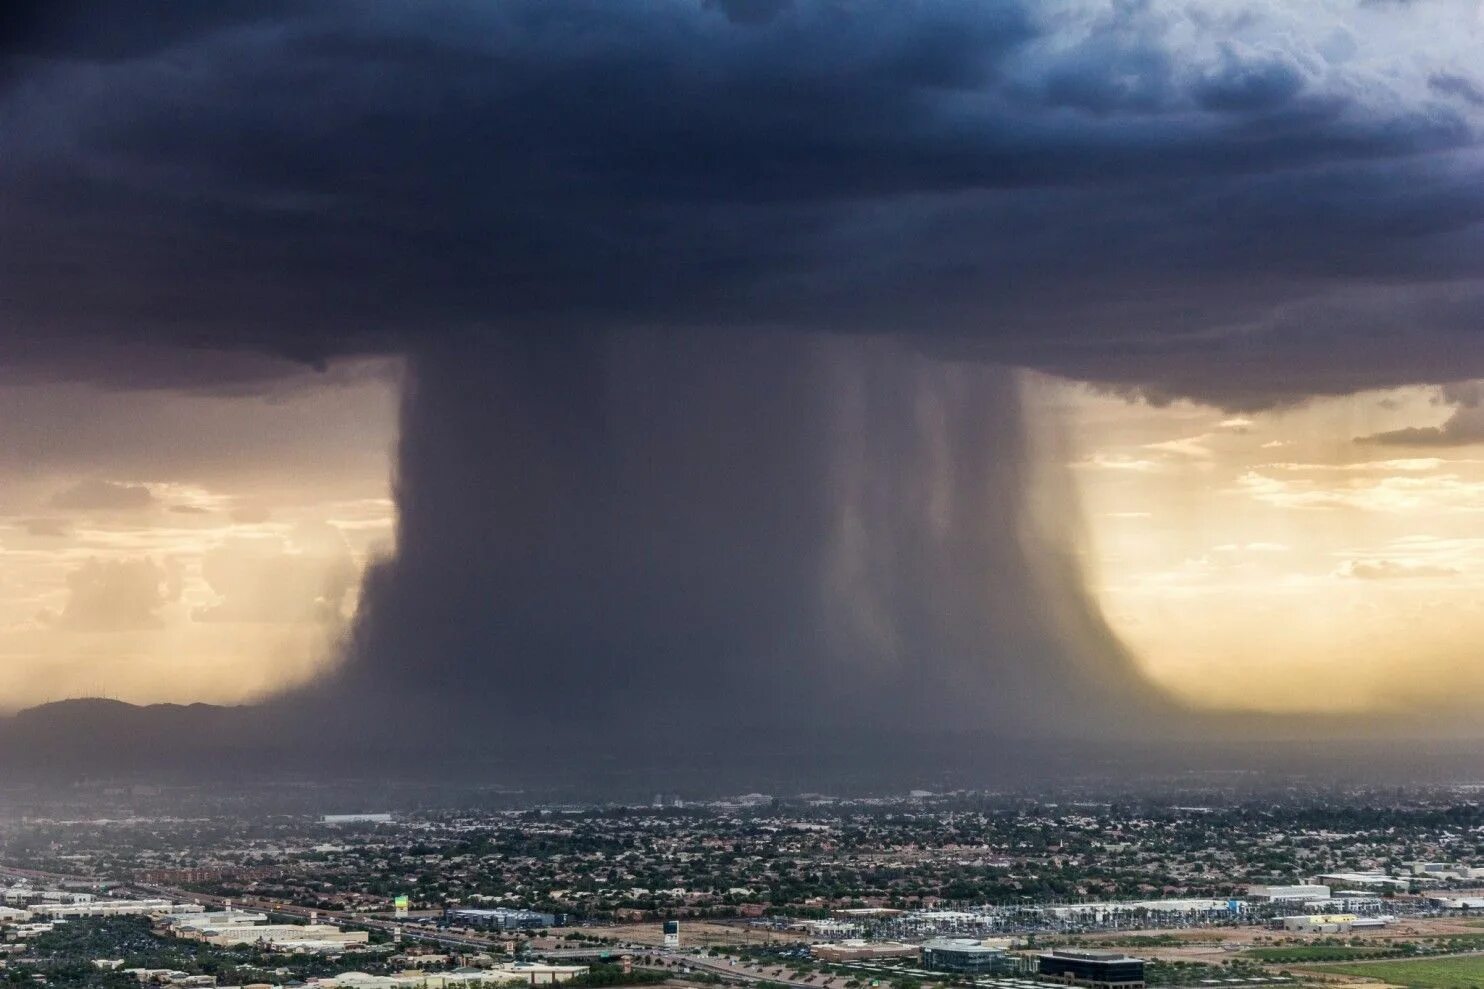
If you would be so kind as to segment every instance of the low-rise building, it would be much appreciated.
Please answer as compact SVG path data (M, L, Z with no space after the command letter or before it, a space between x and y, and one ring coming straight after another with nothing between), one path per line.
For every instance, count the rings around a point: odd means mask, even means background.
M1357 919L1355 914L1311 914L1291 916L1281 918L1282 929L1286 931L1309 933L1348 933Z
M1330 886L1315 884L1301 884L1299 885L1256 885L1248 887L1248 896L1253 899L1268 902L1301 902L1329 900L1332 894Z
M1002 974L1010 970L1010 962L1006 951L1003 947L983 943L976 939L954 938L941 938L927 941L922 946L921 951L923 967L931 971L970 975Z
M55 920L73 918L119 916L139 916L199 913L205 909L198 904L179 904L163 899L120 900L102 899L88 902L50 903L36 903L29 908L34 917Z
M369 942L369 934L365 931L346 931L332 925L318 924L293 925L283 924L263 924L199 929L198 939L204 942L224 947L259 944L275 949L294 951L341 951Z
M1324 874L1315 878L1316 883L1343 888L1386 889L1404 891L1410 887L1410 880L1389 877L1380 872L1351 872Z
M1091 989L1145 989L1145 960L1117 952L1059 949L1038 956L1038 973L1045 978Z

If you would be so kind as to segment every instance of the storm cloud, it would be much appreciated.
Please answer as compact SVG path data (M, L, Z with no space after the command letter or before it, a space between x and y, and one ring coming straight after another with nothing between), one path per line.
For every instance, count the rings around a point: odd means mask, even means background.
M903 721L1096 724L1155 709L1082 591L1072 508L1050 529L1032 525L1025 429L1010 367L1029 367L1145 395L1252 409L1371 387L1484 376L1484 267L1475 5L1086 3L512 2L498 4L214 6L149 29L153 5L115 23L75 17L65 5L22 18L4 52L0 122L13 149L0 163L0 313L7 375L154 387L252 389L350 354L404 353L410 367L398 467L399 548L369 576L336 690L537 723L557 712L598 727L638 710L652 727L816 730Z
M1469 41L1480 29L1468 3L1410 5L950 4L641 5L519 3L350 11L337 5L227 6L135 39L105 23L51 14L12 42L2 119L14 149L0 169L7 200L3 261L12 362L94 374L167 376L158 352L135 368L116 345L189 346L310 362L483 327L539 334L558 328L778 329L911 335L942 351L1244 406L1388 383L1459 378L1478 370L1480 166ZM225 363L175 374L272 374Z

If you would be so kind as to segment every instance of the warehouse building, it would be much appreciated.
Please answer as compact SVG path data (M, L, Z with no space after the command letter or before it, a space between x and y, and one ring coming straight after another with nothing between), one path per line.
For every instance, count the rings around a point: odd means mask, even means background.
M164 915L198 913L203 912L204 908L198 904L177 904L164 899L124 900L103 899L89 902L43 903L34 904L29 908L34 917L54 920L87 917Z
M1248 896L1252 899L1269 902L1301 902L1329 900L1332 895L1330 886L1317 884L1281 885L1256 885L1248 887Z
M1091 989L1145 989L1145 960L1115 952L1082 950L1058 950L1039 955L1037 972L1045 978Z

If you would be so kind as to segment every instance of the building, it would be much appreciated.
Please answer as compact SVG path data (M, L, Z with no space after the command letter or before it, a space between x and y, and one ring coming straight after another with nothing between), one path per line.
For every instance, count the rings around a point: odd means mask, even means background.
M1428 896L1426 901L1435 908L1447 910L1470 911L1484 910L1484 898L1467 897Z
M1407 863L1413 875L1438 880L1468 880L1484 877L1484 869L1459 864L1436 862L1415 861Z
M1003 947L985 944L977 939L942 938L928 941L921 946L922 966L931 971L971 975L1005 974L1011 967L1007 953Z
M509 963L487 968L462 968L444 972L406 971L388 976L374 976L360 972L345 972L336 976L312 980L306 984L308 989L465 989L469 989L521 982L531 985L549 985L562 983L590 971L586 966L550 965L527 963Z
M332 925L314 924L299 925L277 924L235 925L195 929L196 939L222 947L262 944L271 949L307 953L321 952L330 953L347 950L369 942L369 934L365 931L345 931Z
M345 931L332 925L313 923L302 925L265 923L266 914L235 911L221 911L184 918L168 918L167 925L176 936L225 947L261 944L271 949L299 953L339 953L369 943L369 934L365 931Z
M452 925L501 931L508 930L544 928L563 925L557 915L523 909L498 907L494 908L447 908L444 915L446 922Z
M216 911L193 914L174 915L164 918L164 924L178 934L187 931L195 931L210 927L247 926L268 923L268 915L264 913L244 911Z
M1406 891L1410 885L1409 880L1389 877L1380 872L1367 872L1365 873L1339 873L1327 874L1316 877L1316 882L1334 887L1356 887L1368 889L1391 889L1397 891Z
M1253 899L1269 902L1301 902L1330 900L1331 896L1331 889L1328 885L1304 884L1302 885L1276 886L1265 886L1257 885L1248 887L1248 896Z
M34 917L54 920L85 917L164 915L200 913L205 909L198 904L177 904L164 899L126 900L113 900L105 899L88 902L34 904L29 908Z
M590 970L587 966L516 962L516 963L497 966L487 970L493 980L510 981L521 979L531 985L544 985L561 983L581 975L585 975Z
M1145 989L1145 960L1115 952L1083 950L1058 950L1039 955L1038 972L1042 977L1092 989Z
M378 824L389 823L393 822L393 815L389 813L365 813L357 814L323 815L322 823L329 825L358 824L363 823Z
M1394 923L1396 919L1393 915L1385 915L1370 917L1357 917L1350 925L1351 931L1382 929Z
M680 943L680 926L678 920L668 920L663 922L663 942L666 947L678 947Z
M1314 914L1292 916L1281 918L1282 930L1305 933L1348 933L1357 919L1354 914Z
M883 958L917 958L921 950L917 946L891 941L872 942L861 939L848 939L840 942L815 944L810 947L811 955L817 959L829 962L837 962L867 960Z

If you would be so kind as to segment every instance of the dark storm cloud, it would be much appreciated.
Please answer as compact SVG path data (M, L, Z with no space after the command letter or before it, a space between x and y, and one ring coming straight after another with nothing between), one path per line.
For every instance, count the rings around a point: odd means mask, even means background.
M1481 312L1466 286L1479 277L1477 225L1484 203L1464 78L1442 52L1435 67L1397 76L1404 54L1355 50L1413 16L1401 8L1330 13L1216 13L1171 5L861 4L526 4L340 10L331 4L190 14L151 43L93 41L119 32L43 20L29 35L25 73L0 110L16 153L1 166L9 364L41 360L24 342L64 334L265 353L313 363L343 351L401 349L409 338L478 326L537 333L562 324L915 333L932 347L1242 405L1437 375L1435 354L1450 349L1458 375L1484 365L1475 335L1454 330ZM128 378L148 371L77 350L52 364ZM1332 370L1337 346L1358 366Z
M1356 443L1375 445L1424 447L1454 447L1484 443L1484 389L1475 381L1449 383L1441 388L1435 402L1453 407L1450 415L1438 426L1408 427L1357 437Z
M1426 427L1409 427L1358 437L1356 441L1363 444L1420 447L1454 447L1484 443L1484 411L1476 408L1462 408L1455 410L1441 425Z
M1456 97L1476 107L1484 107L1484 91L1477 82L1468 77L1450 73L1437 73L1428 78L1429 86L1437 92Z

